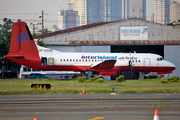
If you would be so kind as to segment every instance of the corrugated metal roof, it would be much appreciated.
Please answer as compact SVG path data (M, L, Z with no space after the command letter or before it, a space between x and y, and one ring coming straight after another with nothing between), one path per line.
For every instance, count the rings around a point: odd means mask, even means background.
M100 26L111 23L120 21L118 20L119 21L105 22L99 22L86 25L72 28L67 29L63 30L50 33L45 34L43 35L35 36L34 39L43 38L49 37L61 34L63 34L76 31L80 30L87 29L95 27Z
M34 39L43 38L49 37L61 34L63 34L76 31L81 30L87 29L95 27L100 26L107 24L112 23L123 21L126 21L132 19L136 19L144 21L144 20L136 18L130 18L128 19L120 20L108 22L99 22L90 24L77 27L67 29L63 30L50 33L45 34L43 35L35 36Z
M34 39L38 39L39 38L44 39L42 38L47 38L63 34L65 34L78 31L81 30L89 29L92 28L105 25L107 24L120 22L132 20L137 21L135 20L141 21L145 21L145 20L140 19L136 18L130 18L128 19L120 20L108 22L99 22L86 25L72 28L67 29L63 30L50 33L45 34L43 35L35 36ZM148 23L151 23L156 25L160 25L167 26L167 25L156 23L154 23L150 21L146 21ZM169 26L167 27L171 27L173 26ZM75 41L71 42L72 43Z

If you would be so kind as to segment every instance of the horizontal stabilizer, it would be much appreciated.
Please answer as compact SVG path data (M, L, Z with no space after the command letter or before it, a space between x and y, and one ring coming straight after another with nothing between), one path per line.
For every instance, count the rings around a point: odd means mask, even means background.
M96 65L92 65L91 68L92 69L109 69L113 68L116 62L116 60L106 60Z
M9 55L6 57L18 58L24 58L24 56L20 55Z

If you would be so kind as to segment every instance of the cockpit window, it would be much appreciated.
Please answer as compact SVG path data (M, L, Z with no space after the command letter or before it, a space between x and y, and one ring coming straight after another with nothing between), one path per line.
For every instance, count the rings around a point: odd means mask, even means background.
M162 56L161 58L157 58L157 61L162 61L163 60Z

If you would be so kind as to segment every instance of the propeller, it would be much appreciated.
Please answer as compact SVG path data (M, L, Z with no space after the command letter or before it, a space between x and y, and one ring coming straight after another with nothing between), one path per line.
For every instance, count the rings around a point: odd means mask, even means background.
M129 65L132 77L133 77L133 73L132 70L133 72L132 66L133 64L131 58L131 51L130 53L129 51L130 55Z
M131 60L129 60L129 65L132 72L132 66L133 64Z

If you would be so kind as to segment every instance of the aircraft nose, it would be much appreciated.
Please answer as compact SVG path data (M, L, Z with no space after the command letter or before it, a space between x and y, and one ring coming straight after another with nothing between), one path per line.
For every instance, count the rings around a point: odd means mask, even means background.
M171 70L172 71L176 69L176 67L173 63L169 62L168 61L169 65L169 66Z
M172 63L171 62L171 66L174 71L176 68L176 66Z
M176 69L176 66L172 63L168 61L164 60L167 67L168 67L168 71L172 71Z

